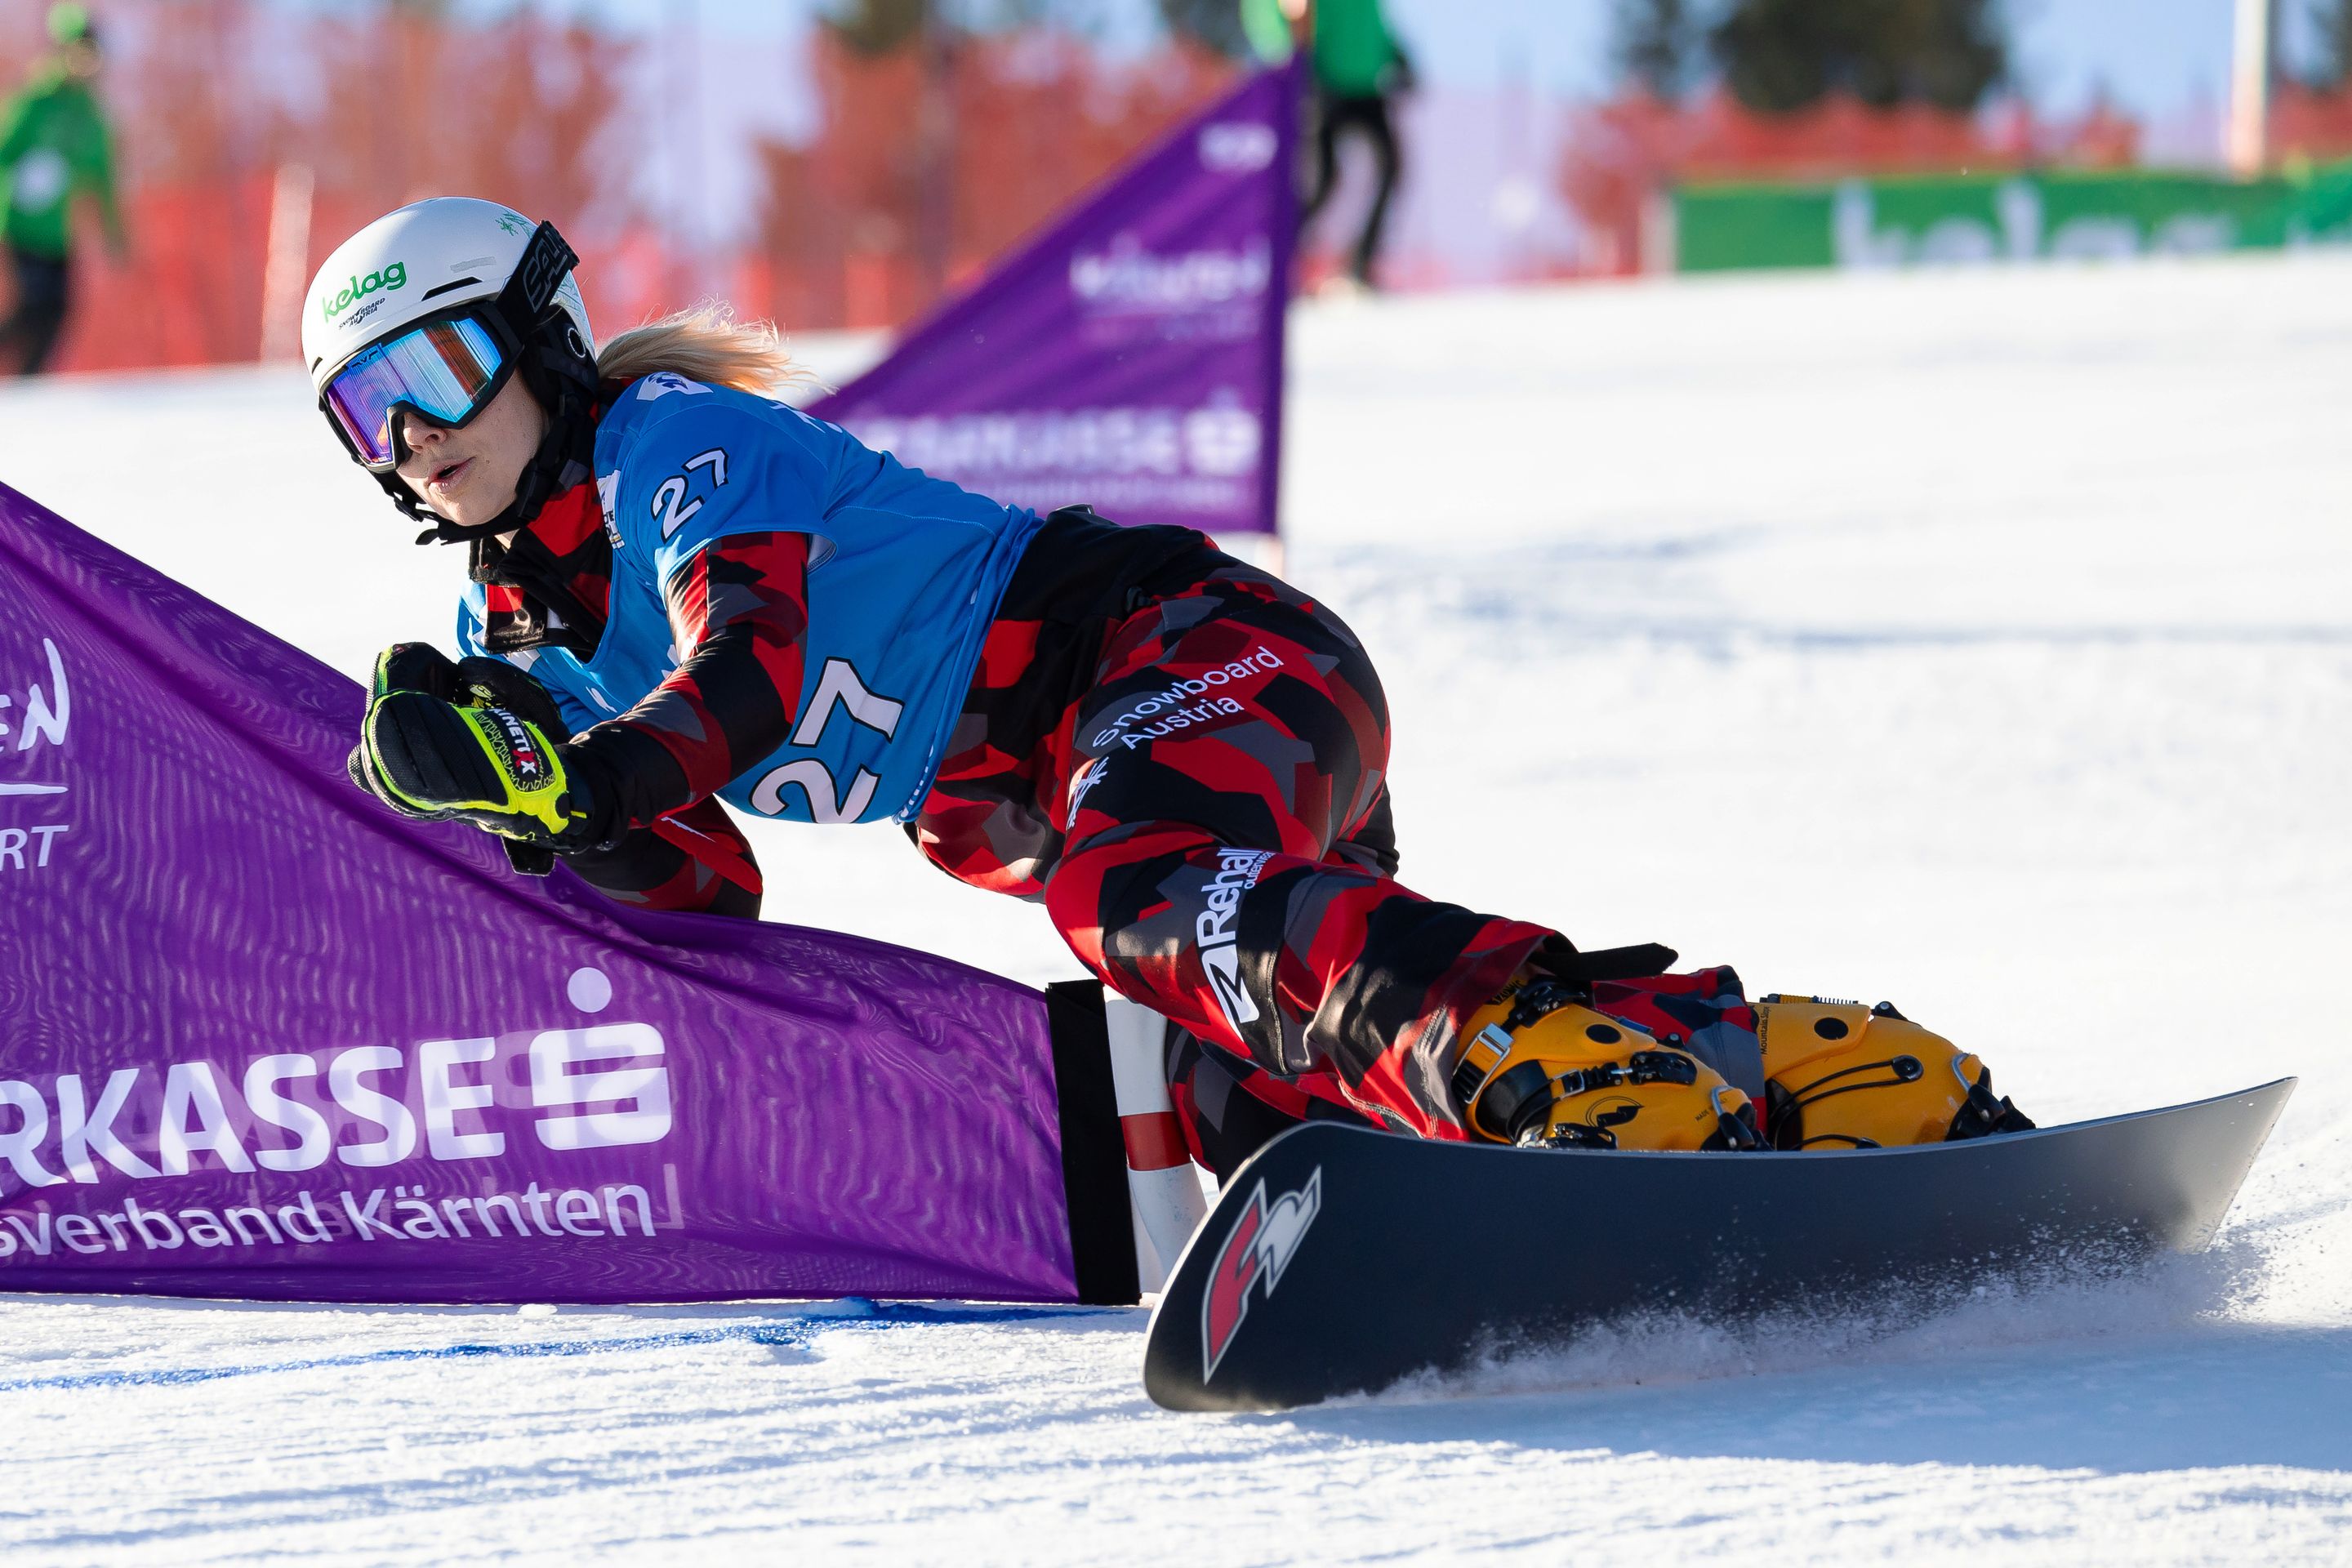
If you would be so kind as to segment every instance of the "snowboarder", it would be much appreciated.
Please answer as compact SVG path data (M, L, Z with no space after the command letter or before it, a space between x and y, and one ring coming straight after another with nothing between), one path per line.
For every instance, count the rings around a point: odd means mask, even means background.
M791 369L774 333L705 309L620 334L599 352L562 237L495 203L437 197L377 219L330 257L308 297L302 343L322 413L403 512L470 553L454 660L422 644L397 645L380 658L352 774L386 805L415 818L461 818L501 836L518 869L544 873L558 858L612 897L648 907L755 917L762 887L748 844L719 805L806 823L897 821L936 866L970 884L1041 903L1077 957L1107 984L1183 1026L1171 1073L1194 1156L1221 1173L1296 1120L1328 1117L1436 1138L1671 1149L1913 1142L2023 1125L1971 1057L1887 1010L1794 998L1748 1005L1727 968L1666 975L1675 954L1654 945L1583 953L1554 930L1426 899L1397 882L1386 705L1366 650L1328 606L1181 528L1120 528L1080 506L1040 517L926 476L766 395Z

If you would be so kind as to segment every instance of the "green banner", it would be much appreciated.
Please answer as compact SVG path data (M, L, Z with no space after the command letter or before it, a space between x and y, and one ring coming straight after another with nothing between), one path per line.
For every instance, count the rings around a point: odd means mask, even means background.
M1830 184L1713 184L1682 187L1674 193L1676 270L1821 267L1879 268L2059 258L2121 258L2352 242L2352 163L2249 181L2159 171L2048 171L1992 175L1853 179Z

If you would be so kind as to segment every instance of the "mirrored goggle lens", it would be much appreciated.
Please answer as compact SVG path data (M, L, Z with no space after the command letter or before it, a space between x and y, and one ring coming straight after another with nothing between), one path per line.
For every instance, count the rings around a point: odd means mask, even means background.
M477 414L504 360L494 336L481 321L467 318L427 324L365 352L336 375L327 387L327 400L339 422L368 463L381 465L394 462L393 422L394 407L406 404L441 425L459 425Z

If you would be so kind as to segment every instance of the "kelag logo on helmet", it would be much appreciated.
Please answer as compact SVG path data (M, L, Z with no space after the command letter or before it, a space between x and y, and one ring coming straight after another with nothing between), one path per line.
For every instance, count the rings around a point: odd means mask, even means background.
M408 279L405 263L394 262L378 271L372 271L363 279L354 276L340 292L331 297L322 296L320 301L324 319L331 321L355 302L368 295L385 289L396 290L404 287Z

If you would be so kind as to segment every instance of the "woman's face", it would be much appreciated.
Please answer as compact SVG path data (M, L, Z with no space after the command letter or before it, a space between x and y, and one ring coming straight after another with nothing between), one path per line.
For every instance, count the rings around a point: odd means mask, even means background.
M513 502L520 479L545 435L546 417L519 375L512 375L490 404L463 429L442 426L408 409L401 410L401 433L409 454L397 467L398 475L429 510L463 527L492 520Z

